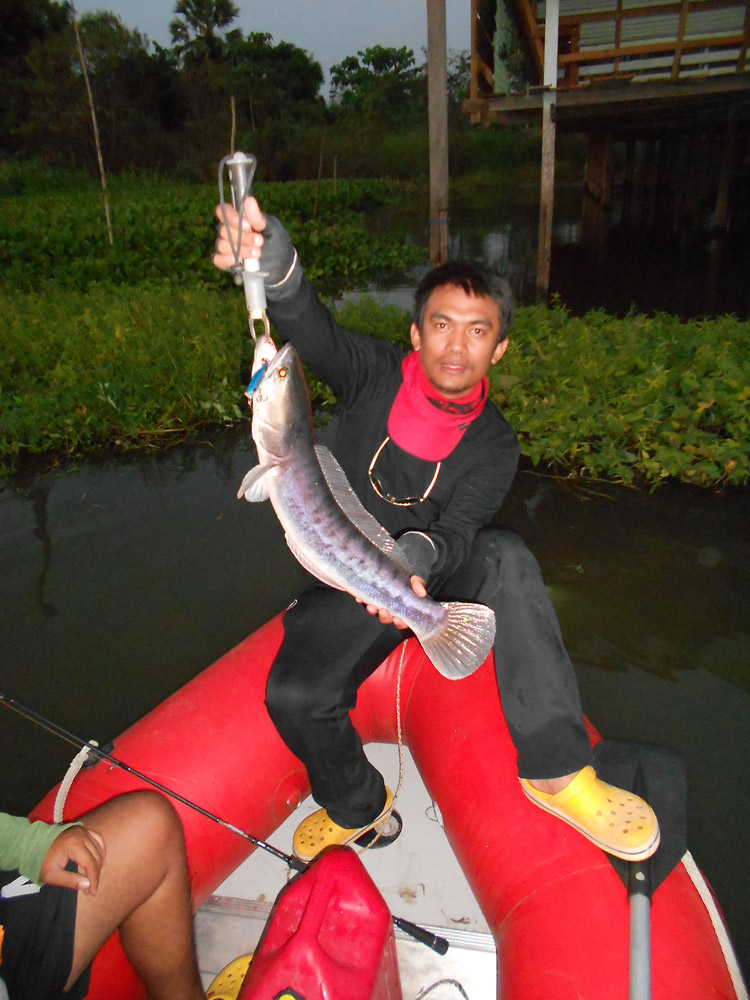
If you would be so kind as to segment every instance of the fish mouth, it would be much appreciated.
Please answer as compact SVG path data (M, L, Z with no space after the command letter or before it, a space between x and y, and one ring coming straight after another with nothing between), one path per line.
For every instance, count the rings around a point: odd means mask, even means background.
M254 375L248 388L248 394L252 388L252 398L255 399L255 394L257 390L261 389L266 380L281 367L290 363L290 355L293 356L294 349L292 343L287 343L280 348L269 361L265 362L262 367L258 369Z

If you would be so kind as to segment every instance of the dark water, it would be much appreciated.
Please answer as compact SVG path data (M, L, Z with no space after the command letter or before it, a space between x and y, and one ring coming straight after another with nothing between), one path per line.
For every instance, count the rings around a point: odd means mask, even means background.
M174 450L154 459L88 464L60 475L31 475L0 487L0 566L2 690L88 739L106 742L287 604L300 582L300 571L286 549L271 507L236 501L235 489L252 460L246 436L232 432L217 441ZM750 823L750 802L744 780L750 765L750 492L737 490L716 494L687 487L665 487L653 494L609 488L592 496L530 470L521 473L500 518L522 533L542 563L579 676L585 711L604 735L672 745L686 756L690 779L690 848L715 889L746 967L750 958L750 898L745 870L745 833ZM26 812L63 773L75 750L0 706L1 797L5 811Z
M610 230L597 245L583 245L581 220L583 195L580 185L559 184L555 193L550 289L575 316L597 308L622 317L632 310L648 313L664 311L685 319L729 314L746 321L750 316L750 242L744 234L731 232L724 237L706 232L627 227L618 221L619 206L615 199ZM538 184L533 180L513 190L487 188L469 198L460 194L452 195L449 225L449 256L478 258L490 263L508 278L520 302L531 305L536 299L536 275L538 232ZM416 203L411 212L383 216L379 224L402 240L405 228L412 241L427 246L429 242L424 223L428 213L426 206ZM392 300L410 309L410 289L425 270L417 268L406 283L396 282L402 294Z

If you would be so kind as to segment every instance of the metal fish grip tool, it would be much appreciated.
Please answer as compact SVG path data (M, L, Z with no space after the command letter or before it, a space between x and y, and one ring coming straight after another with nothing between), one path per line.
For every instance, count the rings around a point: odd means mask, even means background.
M241 230L238 230L237 243L233 242L225 211L224 184L225 172L228 173L233 205L239 215L240 226L244 218L244 206L246 201L252 194L252 184L258 161L253 155L237 151L221 160L218 173L218 185L222 218L235 260L232 270L235 283L244 286L251 335L256 342L255 322L261 320L263 325L263 334L270 339L270 324L267 316L264 280L268 273L261 271L259 260L252 258L242 260L240 255L241 245Z

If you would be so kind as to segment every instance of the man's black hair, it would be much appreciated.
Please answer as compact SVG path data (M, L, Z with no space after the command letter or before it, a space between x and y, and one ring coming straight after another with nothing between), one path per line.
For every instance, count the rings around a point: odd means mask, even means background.
M448 286L460 288L468 295L490 298L498 305L500 321L500 333L498 342L506 339L513 319L514 299L510 285L501 275L479 262L468 260L453 260L430 271L422 278L415 292L414 311L414 323L421 332L427 300L436 289Z

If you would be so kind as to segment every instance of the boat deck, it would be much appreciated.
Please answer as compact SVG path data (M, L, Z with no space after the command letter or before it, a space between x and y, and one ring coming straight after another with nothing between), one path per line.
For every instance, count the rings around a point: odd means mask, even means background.
M443 957L396 929L397 950L404 1000L412 1000L435 983L448 979L429 993L436 1000L456 1000L461 994L458 982L469 1000L481 1000L496 996L496 953L493 938L443 832L438 810L428 795L407 748L403 749L403 779L396 805L405 825L399 840L386 849L362 852L362 861L394 915L419 924L448 939L450 947ZM199 962L205 986L232 960L255 949L275 899L291 872L276 857L258 849L224 882L197 913L195 924ZM368 756L383 774L389 787L396 789L399 771L398 748L390 745L372 744L367 749ZM310 798L269 838L272 845L285 852L290 852L293 832L299 821L318 806Z

